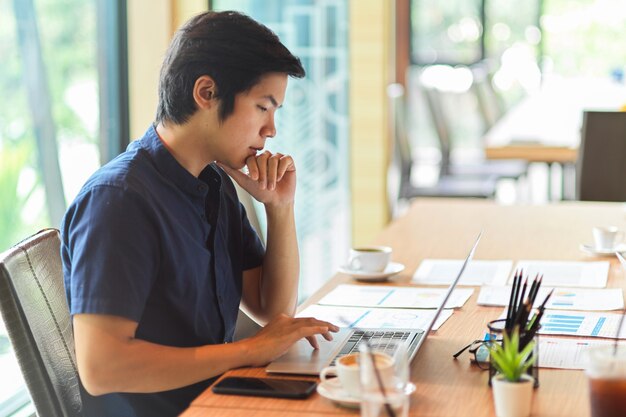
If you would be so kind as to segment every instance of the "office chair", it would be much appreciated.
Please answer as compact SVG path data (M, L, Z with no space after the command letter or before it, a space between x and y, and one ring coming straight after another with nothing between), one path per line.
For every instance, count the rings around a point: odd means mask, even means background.
M502 179L518 180L528 174L528 162L521 160L487 160L483 156L473 161L463 163L457 162L453 163L451 159L454 135L449 107L445 105L445 94L442 90L441 86L431 83L431 78L440 83L445 81L445 74L432 76L427 73L439 71L434 67L424 69L420 78L420 87L427 105L440 147L441 155L440 171L442 175L459 175L475 177L496 177L497 180ZM489 127L488 123L494 123L499 117L495 111L490 111L488 116L483 121L485 127ZM470 89L474 89L475 94L477 88L472 70L467 69L468 77L471 82ZM484 112L487 112L487 101L477 97L478 107L485 106ZM490 82L486 78L481 82ZM457 92L448 94L462 94Z
M576 196L578 200L589 201L615 201L622 202L626 201L626 112L598 111L584 111L581 135L581 142L576 169Z
M485 130L487 130L494 126L506 111L506 107L502 98L497 92L493 86L490 66L492 65L486 60L473 65L470 67L473 77L471 88L475 96L481 118L483 122Z
M28 389L38 416L53 417L76 417L81 416L82 405L75 354L73 334L68 306L66 302L60 254L60 242L58 229L46 229L24 240L0 255L0 310Z
M446 173L442 173L435 184L431 186L416 186L411 183L411 175L414 164L410 142L407 130L404 87L400 84L392 84L387 87L387 92L390 103L391 120L393 121L392 128L393 145L392 160L387 178L398 178L394 185L389 183L390 190L389 197L393 201L394 195L398 199L410 199L414 197L489 198L494 198L496 190L496 184L495 177L488 176L480 178L465 177ZM395 205L390 200L390 206Z

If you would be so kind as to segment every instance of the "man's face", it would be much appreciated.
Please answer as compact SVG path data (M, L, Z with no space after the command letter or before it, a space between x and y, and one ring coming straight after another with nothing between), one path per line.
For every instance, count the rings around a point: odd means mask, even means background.
M283 104L287 82L287 75L282 73L269 73L262 77L256 85L252 87L250 91L238 94L235 98L233 113L228 116L217 129L215 139L215 159L237 170L243 167L247 158L261 150L265 147L266 138L275 136L276 130L274 117L276 110Z

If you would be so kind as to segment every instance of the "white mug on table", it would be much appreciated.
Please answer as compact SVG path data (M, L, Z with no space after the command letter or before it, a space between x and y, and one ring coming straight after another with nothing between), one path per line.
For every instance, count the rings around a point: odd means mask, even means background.
M617 245L623 241L624 237L624 232L619 230L616 226L606 226L602 227L594 227L592 231L593 233L595 248L598 250L613 250Z
M355 398L361 398L360 365L360 353L353 353L338 358L335 366L325 367L320 373L320 378L322 382L326 381L329 375L336 375L345 391L351 396ZM389 384L393 378L394 372L393 359L388 355L376 352L374 356L377 369L384 384Z
M352 271L369 272L384 272L391 259L392 248L387 246L363 246L365 247L352 248L349 255L348 266Z

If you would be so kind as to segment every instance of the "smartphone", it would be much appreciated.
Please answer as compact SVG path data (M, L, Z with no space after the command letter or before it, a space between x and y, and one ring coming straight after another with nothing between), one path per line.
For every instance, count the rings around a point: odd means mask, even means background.
M225 377L212 387L213 392L219 394L244 395L298 399L308 398L315 389L317 385L316 381L306 380L283 379L271 378L237 377Z

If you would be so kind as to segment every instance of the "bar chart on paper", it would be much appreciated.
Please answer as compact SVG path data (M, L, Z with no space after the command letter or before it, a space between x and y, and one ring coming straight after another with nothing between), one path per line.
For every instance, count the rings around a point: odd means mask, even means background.
M610 314L579 312L557 311L546 311L541 321L540 334L578 336L593 337L612 338L616 337L621 314ZM619 334L619 338L626 338L625 326L623 324Z

